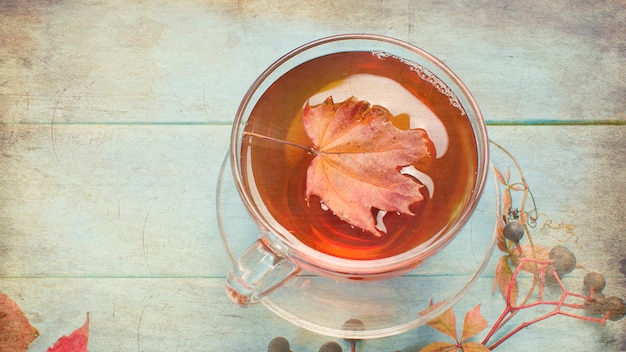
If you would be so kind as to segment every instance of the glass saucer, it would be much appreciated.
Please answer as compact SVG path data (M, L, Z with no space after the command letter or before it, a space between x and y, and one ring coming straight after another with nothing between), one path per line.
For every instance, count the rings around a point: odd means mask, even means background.
M398 277L376 281L337 281L310 273L304 270L263 300L262 304L274 313L297 326L323 335L341 338L363 339L387 337L408 331L424 324L452 306L463 297L487 265L496 242L496 224L499 217L500 201L498 185L491 169L490 175L479 203L469 221L455 238L438 253L409 273ZM217 187L217 212L220 235L226 252L232 263L258 238L258 229L238 196L227 156L222 164ZM362 329L346 329L344 323L351 319L359 319L363 324ZM427 314L421 313L429 307L431 301L445 303Z

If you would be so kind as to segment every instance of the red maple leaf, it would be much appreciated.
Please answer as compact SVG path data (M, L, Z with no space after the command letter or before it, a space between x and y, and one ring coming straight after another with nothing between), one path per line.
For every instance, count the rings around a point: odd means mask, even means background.
M30 323L17 304L3 293L0 293L0 352L17 352L26 351L31 343L39 336L39 332Z
M315 146L312 151L315 155L307 170L306 197L313 195L319 196L322 202L334 213L349 224L371 233L376 236L381 236L372 213L372 209L396 212L413 215L408 206L424 199L420 192L421 184L411 177L400 173L401 168L412 164L429 155L428 138L425 131L417 129L411 130L402 130L395 127L390 120L391 116L387 110L352 97L343 102L335 104L330 96L324 103L314 107L306 105L302 114L305 131Z
M74 331L73 333L68 336L63 336L57 340L55 344L46 351L49 352L88 352L87 348L88 344L89 326L89 315L88 313L86 321L84 325Z

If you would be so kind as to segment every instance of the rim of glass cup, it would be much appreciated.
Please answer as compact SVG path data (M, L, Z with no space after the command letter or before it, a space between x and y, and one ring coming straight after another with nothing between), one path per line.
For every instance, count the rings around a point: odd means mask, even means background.
M464 226L474 211L479 201L488 175L489 161L489 144L484 119L476 101L460 78L440 60L417 46L391 37L373 34L340 34L311 41L292 50L281 57L264 70L253 83L244 96L236 114L231 135L230 156L231 166L237 190L251 215L269 236L279 235L287 248L280 247L279 253L309 269L324 272L333 276L353 276L364 278L400 274L414 268L426 259L436 253L452 239ZM477 148L479 153L476 178L471 197L462 212L449 227L441 231L426 243L418 246L409 251L391 257L368 260L353 260L335 257L315 250L304 245L279 224L268 219L258 207L241 180L242 170L239 158L241 143L241 135L248 117L246 112L255 94L259 89L281 66L300 54L326 44L347 41L360 42L385 43L406 50L427 60L445 74L458 89L466 100L468 106L464 106L465 110L470 109L476 121L471 121ZM270 84L283 75L278 75ZM372 47L367 51L376 52ZM305 60L289 68L302 64ZM348 49L344 51L355 51Z

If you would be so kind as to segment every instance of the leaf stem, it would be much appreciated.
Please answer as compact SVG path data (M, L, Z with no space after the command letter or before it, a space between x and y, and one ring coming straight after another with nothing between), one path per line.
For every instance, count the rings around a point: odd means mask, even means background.
M490 346L488 348L492 350L523 329L531 325L553 316L560 315L586 321L594 322L605 325L608 315L608 311L602 318L591 317L561 310L562 308L581 309L586 308L585 304L568 303L564 301L569 297L575 297L588 301L591 296L568 291L554 268L549 269L549 274L553 276L562 291L560 298L556 301L544 301L543 292L546 271L554 260L544 260L533 258L523 258L515 270L510 281L506 299L506 307L483 340L482 344L486 346L491 337L501 328L518 312L522 310L539 306L554 306L554 310L529 321L523 323L508 333ZM532 289L528 292L533 292L539 281L539 296L537 302L527 303L530 294L520 305L514 305L511 301L511 292L515 281L522 268L528 262L534 263L541 267L538 274L534 274Z
M518 327L511 331L499 340L492 345L488 347L491 351L497 347L502 343L515 334L525 328L533 324L548 318L557 314L558 314L558 311L553 311L530 321L522 323Z
M515 334L527 327L541 321L553 316L560 315L566 316L572 318L579 319L585 321L595 322L605 326L607 314L601 318L597 318L576 314L561 311L558 308L553 311L545 314L527 322L522 323L518 327L511 331L496 342L492 345L488 347L491 351L497 347Z
M243 134L244 135L256 137L275 142L279 143L296 147L304 150L314 155L318 155L318 152L311 148L292 142L260 134L252 132L244 131Z
M528 187L525 177L519 164L517 160L510 152L500 145L492 140L489 142L495 146L503 152L511 159L515 166L520 176L522 182L524 186L525 190L521 208L523 211L527 196L527 192L530 193L531 200L533 204L533 211L536 217L530 217L530 220L534 223L536 220L537 209L535 201L533 196Z
M520 305L515 307L511 306L509 312L509 316L504 319L500 322L499 326L496 330L496 331L509 322L520 310L520 306L522 306L526 305L535 289L537 281L536 280L536 275L533 279L531 286L523 300L521 301Z
M527 294L519 306L514 306L512 303L512 295L513 287L516 281L516 279L523 266L528 262L541 263L546 262L541 260L533 258L522 258L520 262L515 269L509 282L509 286L507 290L506 302L506 306L504 310L492 327L482 342L484 346L494 334L516 315L516 313L525 307L532 294L535 289L537 281L537 274L534 275L532 285Z
M522 223L525 229L531 250L531 257L535 259L536 255L535 246L530 232L528 227L535 227L537 218L537 209L534 197L531 192L524 175L522 169L517 160L509 151L492 140L490 140L490 143L497 147L509 157L514 164L516 169L520 176L521 182L509 183L508 173L506 179L504 182L507 187L506 192L510 192L512 190L520 190L518 186L521 185L523 190L523 194L521 202L520 209L522 219ZM531 287L521 303L523 305L529 300L537 285L537 276L536 272L538 268L535 262L535 276L534 274ZM526 201L527 201L529 194L533 205L534 217L525 212ZM516 314L518 310L512 310L510 315L499 324L503 325L510 321ZM522 250L520 246L515 244L521 258L523 255ZM510 287L515 283L516 274L514 274ZM505 239L504 243L507 250L510 250L507 242ZM540 284L540 290L542 290L542 284ZM506 301L510 303L510 298ZM502 210L507 211L507 209Z

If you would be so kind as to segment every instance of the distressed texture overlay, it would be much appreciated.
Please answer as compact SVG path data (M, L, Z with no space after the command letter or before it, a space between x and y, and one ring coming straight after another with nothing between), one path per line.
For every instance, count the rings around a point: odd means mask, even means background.
M543 217L538 228L546 245L565 243L575 252L584 270L605 272L611 295L626 297L626 263L622 198L625 186L626 122L624 99L626 95L625 5L623 1L394 1L276 1L272 0L146 1L0 1L0 291L13 299L40 334L31 349L44 350L90 315L90 346L94 350L232 350L234 341L240 344L235 350L264 350L272 336L284 333L298 336L302 351L320 345L319 337L299 330L264 309L244 313L229 303L223 292L223 280L230 264L220 242L215 200L219 169L227 149L231 123L242 96L256 77L277 58L301 44L317 38L340 33L370 32L392 36L416 44L445 62L470 88L489 123L489 136L510 150L521 162ZM539 331L530 331L502 349L510 351L547 350L625 350L624 321L599 327L577 324L572 332L557 319L546 326L551 342ZM413 334L369 343L373 350L406 350L419 343ZM480 307L488 317L495 298L488 294ZM486 275L476 286L489 291L493 279ZM567 284L576 285L581 278L571 277Z

